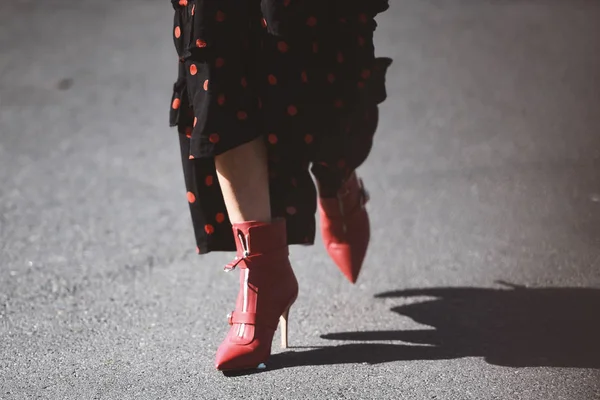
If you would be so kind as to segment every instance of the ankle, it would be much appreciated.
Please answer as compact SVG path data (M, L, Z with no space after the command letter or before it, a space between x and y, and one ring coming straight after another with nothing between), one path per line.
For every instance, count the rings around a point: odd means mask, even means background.
M367 199L362 185L355 174L353 173L334 194L334 196L329 197L321 196L320 205L322 210L328 217L337 218L354 213L357 209L362 208Z
M346 175L342 176L328 177L326 178L321 176L317 178L317 184L319 196L321 198L337 198L341 195L348 191L347 188L353 186L354 183L353 180L357 179L354 170L352 172Z
M320 198L327 199L333 199L337 198L338 192L340 190L340 186L334 185L336 186L324 185L319 182L318 181L317 187L318 185L318 194Z

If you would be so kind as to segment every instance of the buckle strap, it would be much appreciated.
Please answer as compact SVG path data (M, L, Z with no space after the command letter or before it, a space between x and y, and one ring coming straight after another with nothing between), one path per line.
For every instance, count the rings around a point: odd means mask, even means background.
M259 317L257 313L245 312L238 312L234 311L228 315L228 319L229 325L238 324L259 325L267 327L276 331L277 327L267 323Z
M286 257L289 255L289 251L288 247L281 247L281 248L262 254L256 254L252 255L246 252L245 252L243 257L236 256L235 259L224 267L224 271L227 272L233 271L244 260L244 264L240 268L247 268L246 263L250 262L251 263L253 259L263 257Z
M359 205L358 210L354 210L354 212L350 213L347 212L344 201L344 198L350 194L350 189L345 187L345 192L339 193L337 197L340 215L339 219L342 223L342 230L344 234L347 234L348 229L347 222L347 217L353 214L360 212L364 210L367 202L370 200L370 196L368 192L365 188L362 179L356 177L358 187Z
M238 265L241 262L245 260L246 260L247 257L238 257L236 256L234 260L226 265L225 264L224 270L225 272L229 272L234 270Z

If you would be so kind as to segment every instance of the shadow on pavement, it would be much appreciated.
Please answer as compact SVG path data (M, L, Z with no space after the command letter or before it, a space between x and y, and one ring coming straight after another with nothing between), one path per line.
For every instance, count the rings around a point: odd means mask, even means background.
M600 289L586 288L530 288L511 286L511 290L456 287L402 290L377 294L375 298L395 298L407 300L417 297L433 297L433 299L391 308L394 313L408 317L421 324L428 325L432 329L414 330L364 331L332 333L321 337L339 341L376 342L372 343L356 343L317 348L308 351L280 353L272 356L269 365L269 370L298 366L355 363L375 364L396 361L449 359L465 357L482 357L490 364L511 367L560 367L600 369ZM401 341L414 344L401 344L376 343L380 341Z

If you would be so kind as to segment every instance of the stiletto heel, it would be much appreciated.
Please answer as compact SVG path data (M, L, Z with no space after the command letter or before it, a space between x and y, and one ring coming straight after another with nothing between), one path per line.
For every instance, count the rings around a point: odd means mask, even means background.
M291 306L289 306L282 314L280 318L281 340L281 346L284 350L288 348L288 329L289 313Z

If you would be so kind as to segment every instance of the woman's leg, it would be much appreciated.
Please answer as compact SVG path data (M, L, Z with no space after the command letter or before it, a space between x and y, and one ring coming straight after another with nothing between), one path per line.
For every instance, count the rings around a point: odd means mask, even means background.
M267 223L271 222L271 209L269 191L268 165L266 147L261 137L219 155L215 156L215 164L220 185L230 220L234 224L246 221L255 221Z
M289 308L297 297L298 285L288 258L288 249L286 233L286 224L284 219L275 219L271 222L271 212L267 153L263 138L259 138L215 156L215 165L223 196L232 225L237 247L237 258L226 268L231 269L239 267L241 272L240 285L235 311L229 315L230 331L218 350L215 363L219 370L235 370L260 367L268 360L272 338L280 316L282 317L282 345L287 347L287 317Z
M378 104L386 99L385 74L391 63L391 59L377 58L374 63L366 94L351 117L350 131L346 131L346 135L332 151L327 151L334 146L325 146L325 153L333 153L338 160L327 159L327 154L321 156L329 162L314 164L312 170L319 186L319 207L321 219L321 233L328 253L351 283L356 282L365 258L370 238L370 227L368 215L364 207L369 198L356 174L355 170L367 159L373 143L373 136L377 128L379 115Z
M172 114L179 116L183 104L182 97L187 94L193 115L187 115L187 126L191 127L189 134L183 128L186 138L182 147L185 151L184 166L189 181L188 199L196 212L195 228L203 229L204 233L197 234L200 253L229 249L229 236L237 249L237 258L227 266L227 270L238 269L240 273L240 288L234 310L228 317L229 333L217 351L216 367L224 371L258 367L268 360L271 344L280 317L285 317L281 332L286 332L287 313L298 294L298 284L289 261L285 219L271 217L267 155L262 136L257 138L261 131L257 89L259 85L252 72L257 55L244 43L253 44L260 28L260 10L256 2L238 2L231 0L215 2L192 2L172 0L176 10L175 26L173 32L181 62L180 71L182 86L172 100ZM232 230L226 238L220 227L227 227L228 215ZM219 181L219 186L212 179L216 175ZM288 344L284 334L283 345Z

